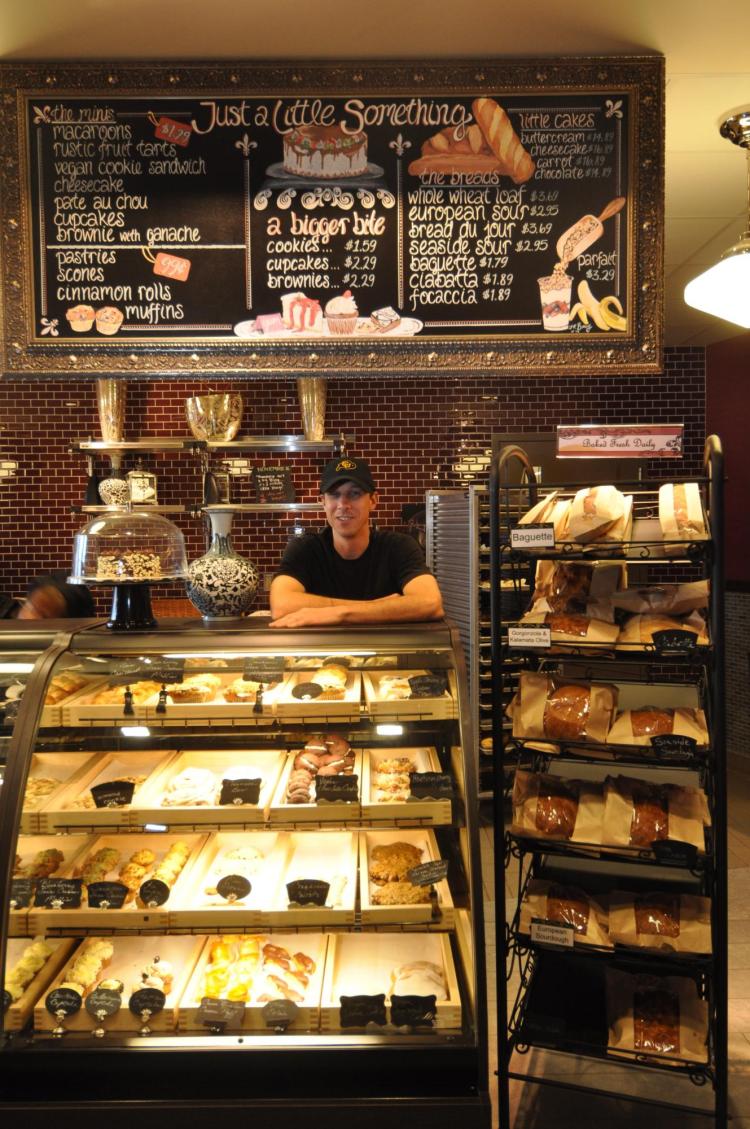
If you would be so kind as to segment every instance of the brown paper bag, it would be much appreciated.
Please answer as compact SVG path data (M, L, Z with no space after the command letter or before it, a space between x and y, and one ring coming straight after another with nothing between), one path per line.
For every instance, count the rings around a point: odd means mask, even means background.
M532 878L527 884L521 904L519 928L522 934L530 935L533 920L538 918L558 924L573 926L575 945L592 945L602 947L613 947L607 932L607 913L600 902L579 887L563 885L545 880Z
M710 643L705 621L696 610L687 617L672 617L655 613L648 613L630 616L622 628L616 644L618 649L628 650L641 649L653 643L653 633L668 630L688 631L695 635L697 645L706 646Z
M661 1061L668 1060L699 1062L707 1062L708 1012L707 1003L699 997L696 982L686 977L657 977L641 974L631 974L609 966L606 970L606 991L609 1034L608 1047L609 1051L649 1056Z
M549 521L549 516L559 495L559 491L555 491L550 494L543 497L528 511L518 519L518 524L521 525L545 523Z
M611 485L599 485L578 491L572 501L568 512L566 533L567 539L581 543L597 540L625 515L626 506L624 497L617 488Z
M613 592L611 599L613 606L634 614L643 613L660 613L668 615L680 616L692 611L707 608L709 600L709 580L703 580L680 584L668 584L653 587L621 590Z
M517 835L598 844L601 837L601 826L604 810L604 799L601 786L595 783L517 769L515 774L512 802L513 815L512 832Z
M571 648L585 643L588 652L590 647L595 644L602 644L602 650L613 646L619 635L619 628L615 623L593 618L589 615L571 611L557 612L551 610L546 599L540 599L521 618L520 623L530 625L537 624L550 626L550 640L556 644L568 644ZM565 646L556 646L552 649L557 652L565 651Z
M686 893L661 891L636 894L624 891L614 891L609 897L609 935L611 942L636 947L706 955L712 951L711 926L711 904L709 898Z
M523 672L519 678L519 687L512 715L514 737L527 739L572 740L584 740L604 743L610 728L617 700L616 688L607 684L568 681L530 672Z
M655 784L649 781L623 776L607 776L604 785L604 806L602 844L607 846L636 848L648 850L653 842L667 840L677 841L693 845L700 854L705 854L705 827L711 824L706 796L700 789L670 784Z
M660 487L658 502L660 527L665 541L688 541L706 539L707 533L698 483L666 483Z
M704 711L700 709L678 708L665 709L652 706L644 706L636 710L626 710L618 714L607 737L607 744L650 746L652 735L663 734L672 734L689 737L695 740L700 748L708 745L708 733Z

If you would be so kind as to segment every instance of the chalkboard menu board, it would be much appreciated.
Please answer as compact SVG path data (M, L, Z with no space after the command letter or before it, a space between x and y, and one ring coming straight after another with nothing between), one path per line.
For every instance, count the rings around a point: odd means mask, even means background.
M10 373L205 373L238 374L495 370L654 371L660 367L663 66L661 58L617 59L316 65L1 64L3 143L19 160L2 162L3 231L9 244L4 297L4 366Z

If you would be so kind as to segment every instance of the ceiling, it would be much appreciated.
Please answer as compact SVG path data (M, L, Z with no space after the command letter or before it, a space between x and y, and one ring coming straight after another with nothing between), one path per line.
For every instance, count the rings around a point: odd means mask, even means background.
M356 58L520 56L662 53L666 59L666 145L665 270L666 344L703 346L743 332L727 323L690 309L682 299L684 284L718 258L747 226L747 176L743 152L719 136L717 124L726 111L750 103L750 49L746 40L746 0L675 0L579 1L575 4L546 0L348 0L159 0L0 0L0 59L167 58Z

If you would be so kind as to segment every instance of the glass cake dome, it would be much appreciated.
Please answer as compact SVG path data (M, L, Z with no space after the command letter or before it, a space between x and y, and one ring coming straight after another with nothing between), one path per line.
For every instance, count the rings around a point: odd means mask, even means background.
M76 583L129 584L152 583L185 578L187 574L187 562L183 535L175 525L159 514L118 510L109 514L98 516L75 534L70 581Z

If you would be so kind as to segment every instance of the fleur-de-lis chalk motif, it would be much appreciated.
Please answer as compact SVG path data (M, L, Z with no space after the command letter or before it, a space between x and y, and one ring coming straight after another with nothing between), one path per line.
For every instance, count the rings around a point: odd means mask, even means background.
M59 336L58 325L58 319L56 318L50 320L46 318L41 318L41 325L42 323L41 335Z
M616 117L622 119L623 115L622 107L623 103L622 100L617 100L616 102L608 98L605 102L605 115L607 118Z
M404 139L400 131L396 138L389 143L389 147L395 150L397 156L402 157L407 149L411 147L411 142Z
M45 124L49 124L51 120L50 115L51 107L48 105L41 108L33 105L34 115L34 125Z
M249 136L246 132L239 140L235 141L235 147L241 150L244 157L249 157L251 149L257 148L257 143L250 140Z

